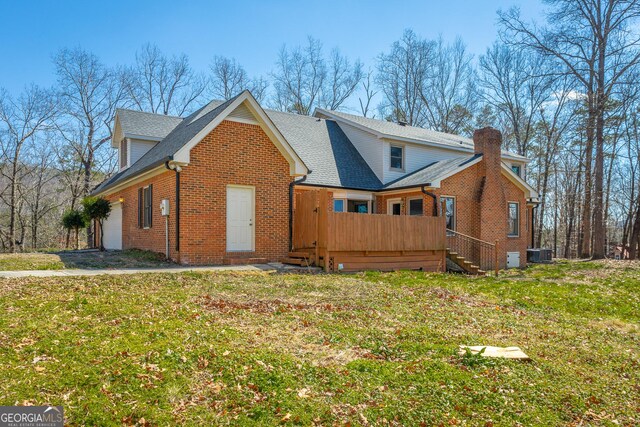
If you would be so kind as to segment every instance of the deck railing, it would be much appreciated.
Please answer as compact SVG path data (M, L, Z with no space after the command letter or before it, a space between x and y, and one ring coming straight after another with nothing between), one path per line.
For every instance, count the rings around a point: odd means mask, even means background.
M498 242L490 243L458 232L453 230L447 229L447 246L452 252L456 252L474 265L477 265L480 269L488 272L493 270L497 276L499 267L498 258Z

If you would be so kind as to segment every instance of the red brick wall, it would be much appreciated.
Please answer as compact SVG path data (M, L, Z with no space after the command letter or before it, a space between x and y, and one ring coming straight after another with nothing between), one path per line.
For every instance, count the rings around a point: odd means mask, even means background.
M226 256L226 197L227 185L249 185L255 187L255 252L245 254L252 257L266 258L270 261L278 261L288 253L288 193L291 180L289 164L272 142L259 126L228 121L223 121L216 129L191 150L191 164L183 169L181 191L184 195L181 210L181 262L189 264L221 263ZM229 257L238 257L244 254L232 253Z
M526 265L526 250L530 241L530 208L527 208L524 193L510 181L500 172L500 183L504 196L504 201L492 207L489 212L485 211L484 234L481 229L481 190L484 173L484 165L480 162L442 181L440 188L432 190L439 198L443 196L453 196L456 200L456 230L461 233L491 242L498 241L501 257L501 264L506 267L506 252L520 252L521 267ZM520 237L507 237L507 202L520 202ZM422 195L422 192L412 192L390 195L384 194L376 196L376 213L387 214L387 200L400 198L403 203L402 214L406 214L408 199ZM433 198L423 195L423 206L424 214L429 216L433 214Z
M170 245L170 257L177 261L178 255L175 250L175 174L171 170L158 175L111 194L107 197L111 202L123 198L122 209L122 218L123 232L122 239L123 249L137 248L161 253L165 253L165 217L161 217L159 206L161 199L169 199L170 205L169 229ZM145 229L138 227L138 189L144 187L153 183L152 227Z
M288 187L291 180L288 163L268 137L259 126L229 121L224 121L190 151L190 163L181 173L180 253L175 253L175 172L169 171L109 195L108 199L115 200L123 196L123 248L139 248L163 253L165 249L165 226L158 207L161 199L166 198L170 199L170 240L171 258L185 264L221 264L227 256L233 258L242 257L265 258L271 261L278 261L288 253ZM239 253L226 253L226 197L227 185L246 185L255 187L255 252ZM137 190L153 182L153 226L148 229L139 229L137 225Z

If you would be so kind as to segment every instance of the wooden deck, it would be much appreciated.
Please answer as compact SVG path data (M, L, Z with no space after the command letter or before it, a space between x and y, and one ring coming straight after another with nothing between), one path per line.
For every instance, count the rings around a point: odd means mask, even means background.
M446 248L445 221L444 217L401 216L349 213L337 213L329 211L329 198L326 189L317 191L306 191L296 196L294 215L293 238L294 252L308 254L307 258L311 263L322 267L327 271L389 270L406 269L420 269L426 271L445 271Z

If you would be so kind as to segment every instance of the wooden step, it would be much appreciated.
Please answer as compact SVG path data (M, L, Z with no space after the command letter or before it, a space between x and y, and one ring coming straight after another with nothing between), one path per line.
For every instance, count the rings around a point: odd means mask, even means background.
M286 257L281 260L282 264L287 264L303 266L310 266L311 262L305 259L299 258Z
M293 258L305 258L307 259L311 257L311 254L307 252L299 251L293 251L288 253L288 257Z

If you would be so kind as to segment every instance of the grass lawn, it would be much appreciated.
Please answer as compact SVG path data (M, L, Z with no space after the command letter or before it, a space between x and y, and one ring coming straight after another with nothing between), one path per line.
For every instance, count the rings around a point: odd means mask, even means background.
M75 269L128 268L166 267L168 264L162 255L153 252L137 250L127 250L123 251L107 251L103 252L95 251L66 251L51 253L30 253L0 254L0 271L27 270L50 270Z
M0 281L0 405L27 404L61 404L69 425L250 425L476 425L481 426L640 425L640 265L589 262L540 266L491 279L411 272L346 275L302 275L263 273L187 273L183 274L14 279ZM459 344L519 346L533 359L529 363L456 355Z

